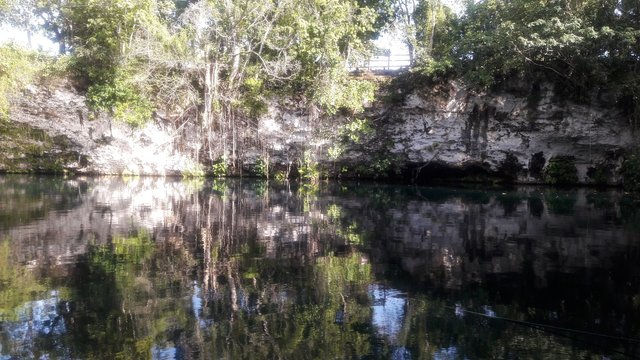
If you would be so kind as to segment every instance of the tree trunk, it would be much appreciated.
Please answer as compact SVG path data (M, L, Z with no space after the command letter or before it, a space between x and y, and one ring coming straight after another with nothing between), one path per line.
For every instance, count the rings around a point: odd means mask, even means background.
M416 58L416 50L414 45L411 41L407 41L406 43L409 54L410 62L411 65L414 65Z
M205 69L204 100L204 107L202 123L203 130L206 135L206 142L209 160L213 162L216 158L217 152L214 145L215 131L213 124L214 120L214 104L218 99L219 66L218 61L214 60L213 62L206 64Z
M430 4L432 5L431 12L432 16L431 21L431 30L428 49L427 48L428 53L427 54L429 58L433 58L434 37L436 26L436 9L435 4Z

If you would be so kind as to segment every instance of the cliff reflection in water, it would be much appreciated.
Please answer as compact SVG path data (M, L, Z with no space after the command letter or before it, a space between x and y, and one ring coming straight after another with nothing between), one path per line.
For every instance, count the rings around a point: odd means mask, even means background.
M590 358L640 356L640 277L639 208L619 192L569 191L528 188L508 192L362 185L324 184L320 189L254 181L185 181L155 178L94 178L70 180L30 177L0 177L0 356L22 358L56 357L61 358L284 358L288 359L367 358L419 359L474 358Z

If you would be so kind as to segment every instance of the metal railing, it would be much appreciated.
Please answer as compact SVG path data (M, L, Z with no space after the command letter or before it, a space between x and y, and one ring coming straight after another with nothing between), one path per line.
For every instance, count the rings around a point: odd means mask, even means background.
M376 71L399 70L405 69L409 67L411 63L409 54L403 54L401 55L378 55L370 58L366 60L361 63L351 66L349 70L352 71Z

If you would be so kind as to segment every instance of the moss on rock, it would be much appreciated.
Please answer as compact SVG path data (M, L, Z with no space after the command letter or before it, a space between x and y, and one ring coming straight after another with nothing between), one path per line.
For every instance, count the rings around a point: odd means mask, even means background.
M0 145L3 150L0 154L0 172L7 173L45 173L58 174L72 171L84 159L73 149L73 145L65 136L51 136L44 131L24 124L7 121L0 121Z

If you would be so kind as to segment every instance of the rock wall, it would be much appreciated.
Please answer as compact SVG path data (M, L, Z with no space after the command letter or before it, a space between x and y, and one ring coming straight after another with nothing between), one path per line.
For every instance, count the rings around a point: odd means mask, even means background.
M59 84L55 86L28 86L21 95L11 98L10 122L0 132L0 144L7 150L0 157L0 172L67 172L85 174L177 175L197 168L197 163L189 154L192 150L180 151L174 144L174 129L157 121L152 121L142 128L135 128L113 121L107 114L91 112L85 104L85 97L68 84Z
M355 117L338 116L323 123L308 119L308 114L300 110L275 107L260 122L260 131L265 138L273 139L271 159L289 159L293 143L313 151L317 160L338 177L341 173L358 177L363 175L362 168L370 167L364 176L388 175L427 181L434 178L450 178L476 180L499 177L522 183L544 183L543 173L550 160L559 157L567 159L575 165L578 184L601 183L616 184L620 183L620 169L624 158L636 144L634 132L627 117L606 93L595 94L588 104L579 104L559 95L552 84L522 84L505 90L482 94L471 92L458 81L433 88L422 88L402 95L402 88L387 90L401 100L394 103L379 101L371 105L365 114L373 131L361 134L360 139L353 141L340 134L340 126ZM329 157L329 149L341 141L344 148L339 157Z
M636 144L634 131L626 116L606 92L594 93L588 105L571 102L550 84L516 84L490 93L473 93L459 81L437 86L412 86L413 90L407 92L408 84L386 87L380 91L380 100L368 105L366 113L358 116L344 114L324 118L315 110L290 99L282 99L272 102L267 113L256 122L247 123L239 135L237 174L259 174L260 163L270 163L270 170L279 169L291 174L302 164L306 153L307 160L319 164L326 174L337 177L395 177L402 180L427 181L439 178L470 180L505 179L522 183L542 183L549 180L543 176L550 160L561 157L577 168L571 182L619 184L621 180L621 164ZM6 151L0 157L0 172L60 172L110 174L177 175L211 167L197 162L198 143L195 130L178 127L159 118L138 129L113 121L105 114L92 113L86 106L84 97L66 84L51 88L31 86L12 100L11 121L0 126L0 142ZM351 129L344 124L365 119L367 125Z
M389 116L393 125L388 132L395 146L394 151L401 155L411 163L439 162L459 168L477 165L489 171L511 175L520 182L542 182L541 171L551 158L562 156L574 157L578 180L581 184L595 182L594 170L605 167L609 172L609 182L615 183L619 181L619 170L625 151L633 146L635 141L629 124L621 110L597 98L592 99L591 105L580 105L557 96L553 86L548 84L533 87L523 95L507 92L500 92L488 94L472 94L459 84L453 83L448 88L448 94L439 101L433 95L409 94L404 102Z

